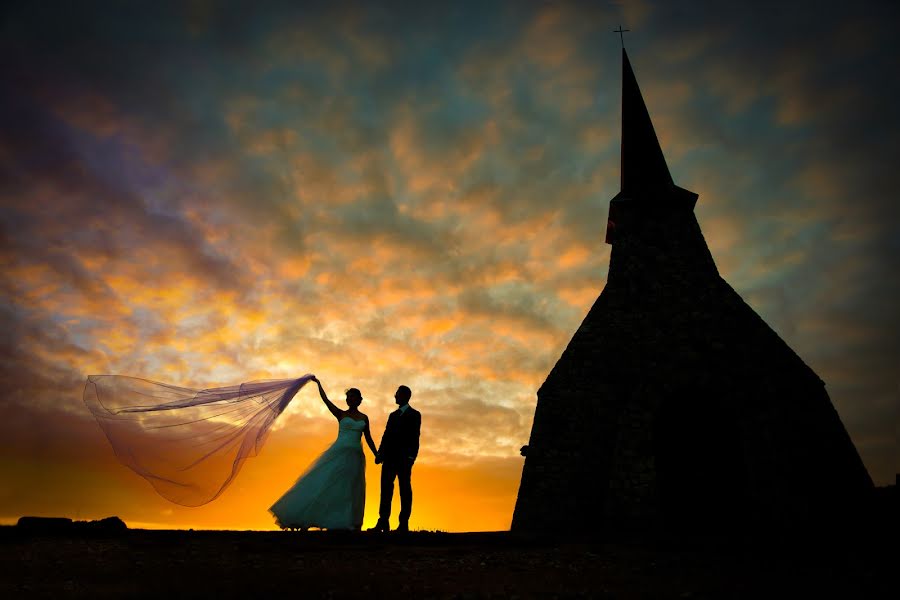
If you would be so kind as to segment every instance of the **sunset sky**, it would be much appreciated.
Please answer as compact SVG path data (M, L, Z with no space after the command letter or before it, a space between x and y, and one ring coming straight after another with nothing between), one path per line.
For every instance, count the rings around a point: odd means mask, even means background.
M375 9L371 2L21 2L0 17L0 179L4 398L0 404L0 524L27 514L87 519L118 515L133 527L275 528L267 508L336 436L336 424L309 385L277 422L266 446L219 499L198 509L173 506L119 462L80 398L87 374L119 373L195 388L316 373L335 402L349 386L361 388L378 442L399 384L410 385L423 425L411 527L452 531L508 529L539 387L605 284L610 247L603 243L608 202L618 191L621 54L616 26L629 28L624 40L676 184L699 193L696 213L721 274L826 383L830 396L876 484L892 483L898 468L898 405L900 401L900 108L898 10L892 3L802 2L743 3L697 2L408 2ZM369 456L366 527L377 518L378 473Z

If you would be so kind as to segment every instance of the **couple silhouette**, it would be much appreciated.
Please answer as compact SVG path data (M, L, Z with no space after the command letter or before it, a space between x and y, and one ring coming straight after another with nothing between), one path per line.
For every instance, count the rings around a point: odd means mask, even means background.
M357 388L346 389L346 410L340 408L330 401L320 381L314 375L310 380L316 383L323 402L338 422L338 436L334 443L319 456L300 476L294 484L269 509L279 526L285 529L306 529L313 527L331 530L361 530L363 521L365 504L365 472L366 462L361 441L363 437L373 455L375 464L381 464L379 520L369 531L390 532L389 524L395 479L399 487L400 505L398 532L407 532L412 506L411 472L418 453L421 422L421 414L408 404L412 394L410 388L404 385L399 386L394 396L398 408L390 414L379 447L375 445L370 429L368 416L358 410L364 398Z

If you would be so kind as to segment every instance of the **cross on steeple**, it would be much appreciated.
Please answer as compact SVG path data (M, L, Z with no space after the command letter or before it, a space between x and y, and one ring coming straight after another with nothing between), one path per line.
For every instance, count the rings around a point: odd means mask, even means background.
M623 34L624 32L628 32L631 30L623 29L620 24L618 30L614 30L612 31L620 34L620 39L623 50L624 48L624 38Z

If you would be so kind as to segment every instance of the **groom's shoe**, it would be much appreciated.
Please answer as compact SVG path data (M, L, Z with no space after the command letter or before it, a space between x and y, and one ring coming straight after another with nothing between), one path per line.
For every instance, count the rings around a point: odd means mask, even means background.
M401 522L398 526L394 531L397 533L409 533L409 531L408 524L406 523Z
M366 531L373 532L389 532L390 530L389 525L381 520L377 520L376 525Z

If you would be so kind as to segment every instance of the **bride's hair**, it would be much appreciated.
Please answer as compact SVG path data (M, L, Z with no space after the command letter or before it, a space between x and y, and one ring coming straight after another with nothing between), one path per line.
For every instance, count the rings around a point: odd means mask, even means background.
M360 390L357 388L348 388L345 392L348 405L359 406L362 400L362 396Z

